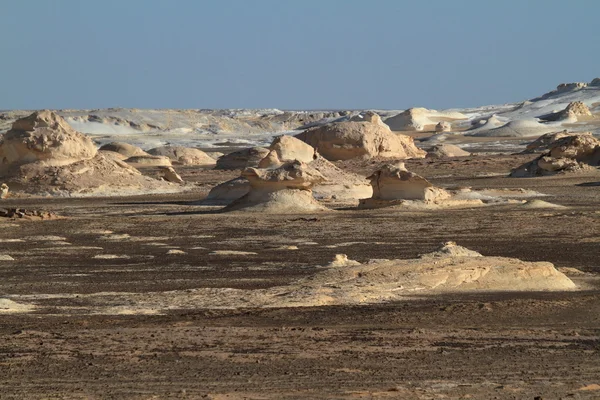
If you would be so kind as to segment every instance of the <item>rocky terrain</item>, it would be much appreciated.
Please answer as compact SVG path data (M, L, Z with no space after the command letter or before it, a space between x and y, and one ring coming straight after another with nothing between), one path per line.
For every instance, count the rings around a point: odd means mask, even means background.
M0 149L0 337L2 341L0 399L206 398L211 399L399 398L414 399L595 399L600 397L600 238L600 143L597 138L600 88L595 81L590 84L563 84L552 92L519 104L452 110L282 112L277 110L74 110L2 113Z

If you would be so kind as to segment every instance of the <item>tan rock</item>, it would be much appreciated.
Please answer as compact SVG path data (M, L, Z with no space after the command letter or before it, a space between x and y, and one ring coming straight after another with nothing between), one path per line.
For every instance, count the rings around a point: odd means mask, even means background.
M8 197L9 189L8 185L6 183L2 183L4 184L0 185L0 199L4 199Z
M266 168L277 167L287 162L297 160L306 163L310 163L316 158L315 149L306 143L292 136L284 135L274 139L269 148L269 152L265 158L259 162L258 167L261 168Z
M571 172L598 166L600 165L600 141L589 133L584 133L565 136L553 142L549 146L549 151L530 162L523 165L510 172L512 177L524 177L550 175L560 172Z
M217 159L215 169L223 169L228 170L243 169L251 167L258 167L259 162L266 157L269 152L268 149L261 147L254 147L230 153L222 156Z
M553 143L557 140L568 136L572 136L574 134L568 132L566 130L559 132L545 134L541 136L534 141L527 145L526 150L522 153L531 153L543 151L547 151L551 145Z
M112 142L101 146L99 150L104 151L108 151L117 153L123 156L123 160L124 159L136 156L146 156L150 155L139 147L123 142Z
M568 104L566 108L557 115L557 120L564 120L568 119L575 120L579 119L581 117L591 116L592 114L590 110L583 102L579 101L575 101Z
M396 135L385 126L369 122L356 122L350 121L329 124L309 129L295 136L313 147L325 158L330 161L343 160L359 157L380 157L405 159L410 158L423 158L426 153L415 146L412 138L405 135Z
M460 157L469 156L472 154L463 150L459 147L455 145L447 144L439 144L432 147L427 153L427 158L435 158L456 157Z
M181 184L185 182L183 180L181 177L173 168L173 167L168 166L170 167L160 167L160 170L161 178L169 182Z
M371 198L361 200L360 207L367 208L378 206L392 205L399 201L408 200L416 200L426 202L435 202L444 200L450 198L450 194L446 191L436 187L424 178L407 170L402 162L395 165L389 164L385 165L380 169L368 177L373 188L373 194Z
M317 171L300 161L293 161L275 169L265 169L247 168L241 175L250 182L250 190L246 195L227 206L224 211L242 210L247 211L271 213L300 213L326 211L325 207L321 206L313 197L311 188L316 184L326 179Z
M156 156L165 156L169 158L172 163L180 165L215 166L217 161L201 150L194 148L190 148L179 146L163 146L148 150L148 154Z
M361 113L350 118L350 121L355 122L368 122L383 126L387 126L382 120L380 116L376 113L372 111L364 111L366 112L361 112Z
M436 124L435 129L436 132L446 132L451 130L451 124L446 121L441 121Z
M127 158L124 162L136 168L147 167L168 167L173 166L169 158L165 156L154 156L148 155L146 156L136 156Z
M72 129L65 120L54 112L45 110L37 112L14 122L12 128L4 134L0 143L0 175L9 169L16 166L39 162L48 165L64 165L85 159L90 159L96 155L97 149L92 140L86 136Z

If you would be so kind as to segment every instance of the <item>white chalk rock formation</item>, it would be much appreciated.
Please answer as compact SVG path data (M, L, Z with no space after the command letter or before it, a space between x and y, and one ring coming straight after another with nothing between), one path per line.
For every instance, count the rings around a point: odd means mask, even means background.
M86 159L90 159L96 155L97 151L96 146L90 138L76 131L61 117L54 112L45 110L37 112L14 122L12 128L4 134L0 142L0 175L9 169L14 167L31 163L42 163L47 166L56 165L64 165Z
M521 120L513 120L502 126L497 128L486 130L481 129L476 132L468 132L469 135L480 137L526 137L539 136L551 132L555 132L562 128L557 128L557 126L543 124L534 119L523 119Z
M215 169L232 170L249 168L250 167L258 167L258 163L270 153L268 149L261 147L254 147L230 153L222 156L217 159Z
M284 135L274 139L269 148L269 152L258 164L258 168L271 168L278 167L287 162L290 162L296 160L306 163L311 163L317 156L314 148L301 140L300 140L292 136Z
M146 156L150 155L139 147L123 142L112 142L101 146L99 150L103 151L107 151L114 152L120 154L122 159L125 159L136 156Z
M124 162L136 168L155 167L171 167L172 165L171 161L168 157L164 156L155 156L148 155L144 156L136 156L125 159Z
M527 153L544 152L550 149L551 144L557 140L566 137L576 135L573 133L569 133L565 130L561 132L558 132L545 134L541 136L526 146L526 148L522 153Z
M217 185L211 189L206 198L199 203L205 205L227 205L244 196L250 191L250 182L244 177L240 177L227 181Z
M592 116L592 114L590 110L583 102L579 101L575 101L568 104L568 105L560 114L559 119L573 119L577 120L580 117Z
M447 132L451 130L451 124L446 121L440 121L442 122L438 122L435 127L435 132Z
M472 154L463 150L459 147L455 145L449 144L437 144L439 145L434 145L431 149L427 151L427 158L437 158L456 157L460 157L469 156Z
M584 82L575 82L573 83L562 83L557 86L556 92L560 93L568 91L571 91L580 90L588 86L588 84Z
M323 211L327 210L314 199L311 188L326 179L319 172L302 162L294 161L273 169L246 168L241 175L250 182L250 190L246 195L227 206L224 211L242 210L246 211L272 213L306 213Z
M382 120L380 116L376 113L372 111L366 111L358 114L352 117L351 117L349 121L354 122L368 122L383 126L387 126Z
M183 184L184 182L180 175L175 171L173 167L168 166L166 167L160 167L160 175L161 179L165 180L165 181L174 183Z
M400 204L404 201L409 200L415 200L430 203L443 201L451 197L446 190L436 187L424 178L414 173L410 172L405 168L404 163L400 163L396 165L390 164L385 165L368 177L371 183L373 190L372 198L360 200L359 208L373 208L390 206Z
M200 149L183 147L184 146L163 146L148 150L148 154L155 156L161 156L168 157L172 163L179 165L210 166L216 165L216 160Z
M549 151L530 162L523 165L512 171L511 177L526 177L550 175L562 172L574 172L584 170L588 170L592 167L596 167L600 165L600 140L593 137L591 133L571 135L558 139L549 146Z
M295 136L312 146L325 158L331 161L352 159L358 157L372 157L399 158L403 159L412 158L423 158L426 153L415 146L413 138L403 135L396 135L386 126L370 122L361 122L348 121L344 122L333 123L309 129Z
M424 108L411 108L384 121L393 131L433 131L438 123L444 121L463 120L467 119L467 116L458 112L441 112Z
M2 185L0 185L0 199L4 199L8 197L9 189L8 185L6 183L2 183Z

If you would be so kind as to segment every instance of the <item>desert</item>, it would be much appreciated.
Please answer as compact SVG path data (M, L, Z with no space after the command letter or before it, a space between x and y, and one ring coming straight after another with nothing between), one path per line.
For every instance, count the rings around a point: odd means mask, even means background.
M257 399L437 399L588 400L600 398L600 82L595 44L598 6L578 0L568 5L536 1L526 3L408 2L239 2L45 2L26 0L4 4L1 15L0 124L0 399Z

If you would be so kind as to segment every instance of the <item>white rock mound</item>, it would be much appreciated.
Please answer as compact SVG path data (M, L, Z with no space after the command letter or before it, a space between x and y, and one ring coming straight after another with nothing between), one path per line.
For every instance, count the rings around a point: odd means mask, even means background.
M589 170L593 170L600 165L600 140L593 137L591 133L586 133L567 136L559 139L549 145L549 151L530 162L523 165L512 171L510 176L515 177L527 177L551 175L563 172L573 172Z
M173 164L182 165L205 166L216 166L216 160L203 151L199 149L180 146L163 146L148 150L148 154L155 156L161 156L168 157Z
M406 159L409 158L424 158L425 152L414 146L414 140L408 136L395 134L386 126L371 122L361 122L348 121L344 122L333 123L309 129L295 136L313 147L325 158L330 161L345 160L360 157L377 157Z
M376 113L372 111L366 111L358 114L350 118L351 123L352 122L368 122L383 126L387 126L382 120L380 116Z
M93 158L97 152L96 146L90 138L72 129L64 119L51 111L45 110L43 111L35 112L27 117L19 119L13 123L12 129L4 134L0 142L0 174L14 167L31 163L39 163L47 166L56 165L64 165L78 161Z
M395 165L391 164L385 165L366 179L370 180L373 190L373 194L371 198L360 200L359 208L373 208L384 207L402 204L402 202L415 200L427 203L439 202L450 198L452 196L446 190L436 187L424 178L414 173L410 172L405 168L404 163L400 163Z
M139 171L120 160L121 155L112 157L105 154L119 154L106 151L98 152L90 138L74 130L58 115L49 111L41 111L16 121L0 143L0 157L3 161L0 167L0 176L17 192L38 195L80 196L93 195L109 195L176 191L168 183L142 176Z
M125 159L130 157L139 156L146 156L150 155L139 147L123 142L112 142L101 146L99 150L103 151L107 151L114 152L120 154L122 159Z
M514 120L509 122L504 125L497 128L486 130L481 129L474 132L470 132L467 134L478 137L526 137L539 136L551 132L555 132L563 129L554 125L546 125L541 123L534 119L523 119L519 120Z
M431 131L436 130L436 125L443 122L449 125L449 121L460 120L466 120L467 116L461 113L449 111L447 112L441 112L424 108L411 108L384 121L393 131Z
M274 169L266 169L248 168L242 172L242 176L250 182L250 191L244 196L225 207L224 211L233 211L238 210L268 213L307 213L318 212L327 210L314 199L311 188L317 183L326 180L319 172L302 162L293 161Z
M258 163L270 153L268 149L261 147L254 147L230 153L222 156L217 159L215 169L234 170L239 169L243 169L251 167L258 167Z

